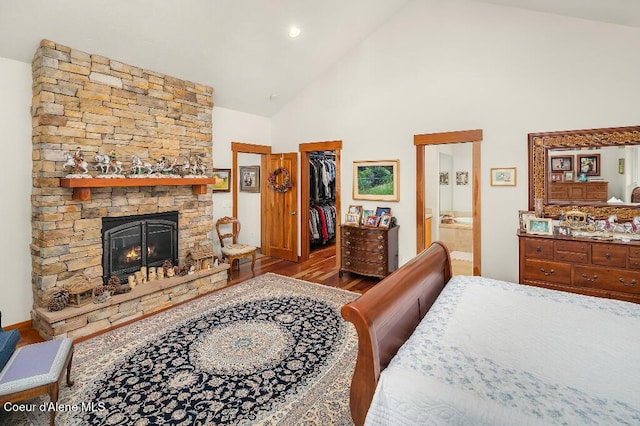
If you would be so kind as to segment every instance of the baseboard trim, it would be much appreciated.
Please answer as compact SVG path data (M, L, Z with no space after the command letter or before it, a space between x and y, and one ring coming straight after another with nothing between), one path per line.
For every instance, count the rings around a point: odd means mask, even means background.
M6 330L16 329L21 332L32 329L32 323L31 319L26 321L22 322L2 327L5 331Z

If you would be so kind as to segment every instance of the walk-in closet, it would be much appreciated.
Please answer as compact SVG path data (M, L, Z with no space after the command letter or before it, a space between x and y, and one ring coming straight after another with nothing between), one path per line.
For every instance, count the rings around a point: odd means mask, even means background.
M309 153L309 228L310 250L322 248L335 244L336 228L336 156L334 151L318 151Z

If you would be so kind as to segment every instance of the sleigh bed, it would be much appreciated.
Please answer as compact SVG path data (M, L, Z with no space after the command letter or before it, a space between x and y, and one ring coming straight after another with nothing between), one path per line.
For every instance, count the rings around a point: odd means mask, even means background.
M640 375L636 373L640 360L640 305L533 287L480 277L452 277L448 250L441 243L434 243L358 299L342 308L343 317L354 324L358 334L358 354L350 391L351 414L356 425L460 424L640 424Z

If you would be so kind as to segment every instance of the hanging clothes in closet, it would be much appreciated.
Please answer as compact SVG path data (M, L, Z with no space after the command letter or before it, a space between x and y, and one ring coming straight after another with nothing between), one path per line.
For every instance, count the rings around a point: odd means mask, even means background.
M336 174L335 155L331 153L312 153L309 160L310 180L309 190L310 194L309 225L311 244L327 244L335 238L336 226L335 191L335 180Z

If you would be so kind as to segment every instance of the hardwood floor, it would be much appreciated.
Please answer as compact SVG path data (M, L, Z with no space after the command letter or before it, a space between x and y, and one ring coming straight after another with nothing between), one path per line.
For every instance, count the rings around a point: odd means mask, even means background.
M309 261L297 263L264 256L256 259L254 271L256 276L269 272L356 292L361 294L365 292L377 283L380 279L362 276L346 272L339 278L339 269L336 265L335 251L332 245L311 252ZM37 332L23 322L19 328L21 336L19 346L32 343L43 341ZM240 263L240 268L232 271L230 285L236 284L252 278L250 263ZM85 340L84 337L78 340Z

